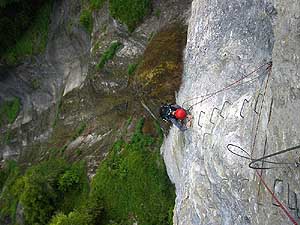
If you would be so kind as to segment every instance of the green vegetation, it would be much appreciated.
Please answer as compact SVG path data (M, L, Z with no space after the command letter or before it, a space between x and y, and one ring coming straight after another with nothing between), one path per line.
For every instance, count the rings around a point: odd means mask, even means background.
M175 195L173 187L168 179L164 165L159 152L159 148L161 144L160 139L145 135L141 132L143 125L143 120L141 120L136 127L136 131L129 144L121 140L116 142L112 150L109 155L99 168L92 182L91 193L91 197L103 199L105 211L104 224L108 224L110 220L118 224L133 224L135 220L140 224L150 224L163 225L172 224L172 215L168 215L168 211L172 211L174 204Z
M1 144L5 144L6 145L10 144L11 140L11 136L12 136L11 130L8 129L1 138Z
M80 23L86 30L89 34L91 34L93 29L93 23L92 12L90 10L86 9L85 9L81 12L80 19Z
M75 225L92 225L96 224L103 225L132 225L135 221L139 224L146 224L165 225L172 224L172 211L174 206L175 194L173 186L168 179L164 165L159 151L162 141L162 133L157 126L159 136L149 136L142 133L143 120L139 120L136 130L130 141L126 142L122 139L116 142L108 156L101 164L89 187L84 164L80 163L70 164L63 160L55 158L42 162L29 168L22 174L15 162L8 162L4 169L0 171L0 186L1 190L0 197L0 223L7 219L15 223L17 205L20 202L24 209L25 224ZM81 133L85 127L81 124L75 133Z
M159 20L159 18L161 14L161 10L160 9L156 9L158 10L155 10L154 14Z
M133 64L129 64L128 67L127 72L129 76L132 76L134 73L138 65L139 64L135 63Z
M20 111L21 105L20 99L16 97L13 98L13 99L9 101L5 101L0 107L0 125L4 123L13 123L17 117Z
M186 43L186 27L180 23L175 23L165 27L153 36L144 53L143 59L137 68L134 79L137 84L141 87L140 93L144 93L146 97L159 102L174 102L174 92L179 89L181 82L181 77L183 66L182 57L182 53Z
M36 78L35 78L31 80L31 85L32 89L36 90L40 88L41 85L40 80L39 80Z
M48 28L50 21L50 15L52 8L52 1L42 1L45 3L41 4L41 0L38 5L41 5L35 13L32 12L31 11L35 8L34 4L28 0L23 3L17 3L23 5L27 3L30 5L24 6L23 12L22 10L19 15L19 19L11 20L5 22L0 20L0 24L3 23L10 27L6 28L13 33L2 34L0 39L9 39L9 42L5 42L4 51L2 55L2 59L8 64L12 65L17 63L17 62L25 57L40 53L44 51L46 46L48 34ZM11 31L13 28L22 30L17 30L18 35L15 34L15 31ZM1 29L5 29L5 27L1 27ZM32 13L35 15L31 16ZM26 24L26 26L21 24Z
M2 224L2 220L6 218L12 218L13 222L14 222L16 214L16 212L19 196L17 189L19 182L20 174L20 170L17 165L16 162L12 161L7 161L5 167L0 172L1 181L0 182L1 187L0 204L0 224Z
M102 55L99 62L96 66L97 70L98 70L102 69L107 62L112 59L113 59L113 58L118 50L122 45L120 42L112 42L110 46Z
M26 224L47 224L54 214L59 211L66 213L70 212L85 199L88 193L88 181L85 172L85 168L83 164L79 163L71 165L62 160L54 159L41 163L28 169L24 175L22 176L19 169L16 165L11 163L7 166L9 168L2 172L2 176L7 178L5 182L0 186L5 186L4 187L0 196L0 203L1 209L0 214L0 218L6 218L8 217L15 220L16 207L19 201L24 208L24 213Z
M55 117L53 122L52 127L55 128L59 119L59 115L61 111L62 107L62 101L61 99L56 103L57 105L55 113Z
M150 13L151 9L151 0L109 0L109 9L111 16L127 26L129 31L133 32L137 25L143 21L144 17ZM92 32L93 26L92 12L101 8L106 1L107 0L89 0L84 2L84 6L80 16L80 24L90 33ZM161 14L157 10L157 14Z
M82 134L86 127L86 123L82 122L83 123L79 123L81 124L77 127L75 132L73 136L72 135L72 140L74 140Z
M18 0L0 0L0 8L4 8L5 7L9 4L20 1Z
M97 10L101 8L106 0L89 0L90 6L91 9L93 10Z
M82 154L82 150L80 149L76 149L75 153L76 153L77 156L80 156Z
M151 9L151 1L149 0L110 0L109 3L109 7L110 13L114 18L127 25L129 32L133 32L136 27L150 11Z
M80 15L80 23L86 30L89 34L91 34L93 30L93 21L92 12L101 8L106 0L84 0L82 1L83 5L83 8Z

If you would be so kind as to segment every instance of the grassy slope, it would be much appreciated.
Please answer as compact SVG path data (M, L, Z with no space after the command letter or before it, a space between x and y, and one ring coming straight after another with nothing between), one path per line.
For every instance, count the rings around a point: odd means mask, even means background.
M101 165L92 183L92 191L91 195L103 198L104 206L106 210L105 221L107 222L112 220L119 224L131 224L135 221L138 221L138 224L152 224L161 225L172 224L172 213L175 197L174 188L168 179L164 165L159 152L159 148L161 144L161 139L144 135L141 131L143 121L139 122L134 135L129 143L122 141L117 142L108 157Z
M91 183L91 191L89 191L84 164L70 164L60 159L54 158L31 167L22 175L16 164L10 162L7 169L1 171L0 176L3 180L0 187L2 191L0 197L0 218L10 218L13 223L15 220L17 204L21 202L24 208L25 219L28 224L47 224L51 221L51 225L59 225L76 224L80 225L103 224L132 224L135 220L140 224L151 224L160 225L172 224L172 213L175 197L174 187L169 180L159 150L162 140L162 135L154 137L149 136L142 133L143 119L138 124L132 139L128 142L121 140L117 141L107 158L103 161Z

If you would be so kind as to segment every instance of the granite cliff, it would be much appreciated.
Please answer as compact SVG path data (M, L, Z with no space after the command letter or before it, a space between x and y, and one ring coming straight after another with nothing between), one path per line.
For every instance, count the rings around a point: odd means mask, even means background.
M252 169L248 166L251 161L299 145L300 123L298 113L300 107L299 94L299 40L300 8L299 1L234 1L215 1L193 0L184 60L185 65L182 85L177 97L177 102L189 108L194 116L193 128L182 134L173 127L164 143L162 150L170 178L176 185L176 199L174 224L229 224L299 224L299 219L299 149L295 149L252 163L251 167L267 169ZM270 193L274 191L275 197Z

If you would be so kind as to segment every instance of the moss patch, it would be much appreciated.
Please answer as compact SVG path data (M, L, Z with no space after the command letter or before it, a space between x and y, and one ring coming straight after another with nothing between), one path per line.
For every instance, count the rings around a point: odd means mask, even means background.
M112 59L113 59L113 58L118 50L122 45L121 43L117 41L118 42L112 42L108 49L105 50L100 59L98 64L96 65L96 69L98 70L102 69L107 62Z
M97 10L101 8L105 2L107 0L89 0L89 4L91 9L93 10Z
M130 76L132 76L135 72L138 65L137 63L132 63L134 64L129 64L127 70L127 74Z
M91 34L93 29L93 23L92 12L90 10L86 9L85 9L81 12L80 19L80 23L86 30L89 34Z
M182 63L183 52L186 42L186 27L178 23L177 23L163 29L154 36L145 51L143 59L136 71L135 84L139 86L140 93L144 93L145 96L150 96L150 98L155 99L161 102L170 102L174 101L174 92L178 90L181 83L181 77L183 69L183 61Z

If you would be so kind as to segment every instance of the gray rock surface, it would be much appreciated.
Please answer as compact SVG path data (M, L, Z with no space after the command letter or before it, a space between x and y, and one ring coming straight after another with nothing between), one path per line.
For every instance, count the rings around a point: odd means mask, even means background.
M55 106L62 96L69 92L73 89L80 86L84 80L87 74L89 56L90 42L88 35L78 23L81 6L81 1L73 1L65 0L63 1L55 1L53 7L53 12L51 16L51 24L49 28L48 42L45 53L25 60L15 67L9 68L0 67L0 103L9 100L14 97L18 97L21 101L21 111L14 123L1 129L1 135L9 130L14 129L13 134L16 137L9 146L0 144L0 159L16 158L27 145L33 142L46 141L51 133L51 126L55 118L57 107Z
M78 26L69 25L69 30L66 29L67 25L72 23L79 18L81 4L80 1L55 1L49 31L48 43L45 54L28 59L24 62L14 68L0 68L1 77L0 84L0 101L7 100L14 96L20 98L22 103L22 121L18 121L18 125L27 123L31 120L35 112L39 114L46 110L60 98L62 92L65 94L81 84L85 77L87 72L87 66L89 51L89 40L88 36L84 30Z
M57 0L54 4L46 51L44 54L27 59L14 68L0 68L0 103L16 96L21 99L21 112L14 123L0 128L0 139L10 134L11 138L5 143L0 140L0 164L5 159L17 159L25 164L29 163L33 160L43 160L49 153L47 143L55 143L57 148L61 148L69 142L64 134L73 132L83 121L87 124L87 130L90 130L89 123L93 123L93 130L97 126L97 132L91 138L97 142L91 141L92 147L86 144L84 139L78 139L76 143L86 149L80 157L90 156L97 164L102 159L93 156L99 156L100 146L108 146L113 143L114 131L100 140L96 139L118 125L117 120L121 119L120 112L126 111L127 105L126 92L129 82L129 77L127 73L128 65L139 62L147 45L154 34L158 32L161 28L179 21L186 21L192 0L183 0L153 1L153 12L145 18L144 22L132 33L128 33L126 27L114 20L109 13L108 0L101 9L93 11L93 31L90 38L79 22L81 10L85 7L83 1ZM122 42L122 46L112 60L108 61L103 69L99 70L95 68L102 55L114 41ZM107 114L106 109L111 110L110 114L116 113L116 117L111 117L107 120L102 119L102 113ZM73 149L71 145L67 150L74 156ZM124 97L124 102L119 101L120 96Z
M292 220L299 224L300 212L300 188L299 183L300 169L295 166L299 159L299 149L269 158L268 161L287 164L276 164L260 161L254 166L272 168L267 170L255 170L248 167L250 157L254 159L300 144L300 122L299 118L300 100L299 84L300 78L299 60L300 52L299 37L300 13L300 2L297 0L251 1L230 0L220 1L193 0L189 25L188 40L185 56L185 67L182 87L178 95L177 102L190 109L194 116L193 127L183 134L173 127L162 147L162 151L170 178L175 183L177 196L174 212L174 225L223 224L293 224ZM266 186L274 193L287 212L283 210L268 191ZM273 62L272 69L266 65L269 60Z

